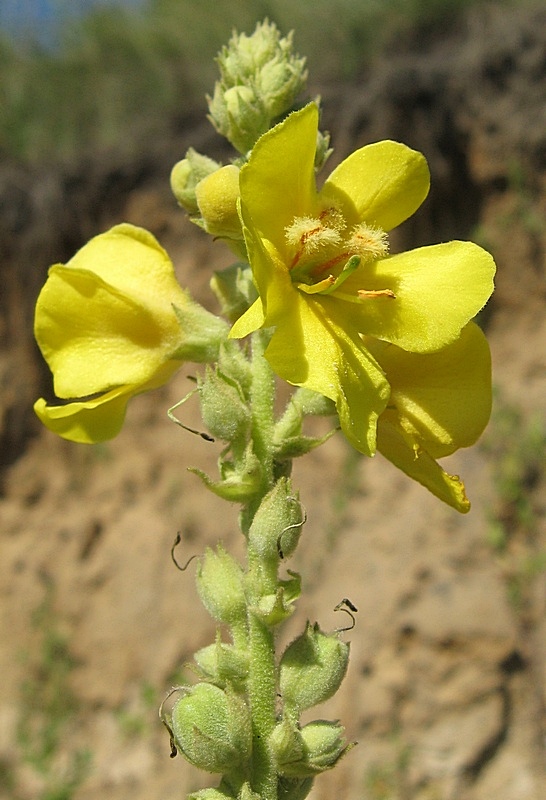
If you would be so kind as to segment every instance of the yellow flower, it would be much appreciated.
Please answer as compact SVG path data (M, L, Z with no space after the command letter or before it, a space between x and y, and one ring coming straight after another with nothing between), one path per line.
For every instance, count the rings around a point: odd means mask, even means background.
M92 239L65 265L57 264L50 268L47 281L38 298L35 316L35 338L53 374L55 395L69 403L51 406L42 398L35 403L35 411L45 425L59 435L73 441L89 443L109 439L116 435L122 426L128 401L132 396L165 384L185 360L212 361L217 356L219 340L225 336L225 324L194 302L178 284L170 258L149 232L128 224L122 224Z
M386 410L379 416L377 443L378 450L396 466L429 489L436 496L463 513L469 510L470 504L466 497L464 487L458 476L450 475L439 466L436 460L475 443L489 420L492 400L491 383L491 359L487 340L478 326L472 322L465 327L456 341L435 353L409 353L393 345L383 342L368 342L369 347L384 370L391 387L391 394Z
M312 389L334 401L344 433L355 448L371 456L375 452L377 421L389 402L389 379L367 342L384 341L410 353L434 353L456 341L463 328L484 305L493 290L494 262L490 255L473 243L456 241L389 256L388 232L413 214L429 192L429 172L424 156L401 144L387 140L358 149L333 171L320 191L316 189L314 167L319 109L312 103L286 119L259 139L240 175L240 210L246 245L260 299L234 324L230 336L241 337L263 326L274 330L266 355L275 372L290 383Z

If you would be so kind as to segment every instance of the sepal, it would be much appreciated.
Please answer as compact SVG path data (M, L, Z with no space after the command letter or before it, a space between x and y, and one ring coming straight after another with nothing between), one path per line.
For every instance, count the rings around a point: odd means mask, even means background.
M198 378L198 391L203 421L213 436L225 442L229 442L234 449L239 452L243 451L250 431L251 417L250 410L236 381L221 373L218 368L214 369L207 367L204 378Z
M172 304L177 319L184 334L182 342L173 357L185 361L192 361L198 363L210 363L217 360L221 343L226 340L229 329L225 321L219 317L209 312L196 301L190 299L182 306Z

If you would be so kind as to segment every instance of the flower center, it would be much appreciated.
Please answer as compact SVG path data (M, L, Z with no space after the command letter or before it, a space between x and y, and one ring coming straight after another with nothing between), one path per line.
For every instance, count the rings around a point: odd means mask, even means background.
M361 223L350 229L340 210L332 206L322 211L318 217L303 216L294 218L292 223L285 228L285 238L292 254L289 266L292 279L306 293L332 294L335 290L338 297L356 302L369 297L385 296L395 298L394 293L390 289L372 290L359 289L354 296L341 295L337 290L357 268L387 256L389 251L388 234L380 228Z

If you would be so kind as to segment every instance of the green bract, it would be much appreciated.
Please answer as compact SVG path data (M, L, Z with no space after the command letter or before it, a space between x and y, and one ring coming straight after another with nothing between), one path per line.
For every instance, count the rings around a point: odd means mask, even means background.
M319 192L316 187L314 169L319 109L311 103L265 134L256 144L240 178L240 210L246 244L259 298L234 325L230 335L239 338L263 326L275 329L265 356L276 373L288 382L314 390L334 401L344 434L359 451L372 456L377 448L377 421L391 406L391 387L396 385L399 363L381 364L375 344L389 344L406 354L435 354L457 342L464 327L486 303L493 289L494 263L491 256L475 244L456 241L389 256L388 232L414 213L429 192L429 172L424 156L397 142L385 141L359 148L335 169ZM464 397L448 368L439 370L440 379L425 398L424 416L433 421L438 406L455 405L461 424L450 442L450 452L475 440L488 421L490 398L490 369L484 353L488 345L473 334L467 342L467 366L479 355L479 376L474 369L471 380L484 397L477 407ZM385 445L386 456L403 468L401 458ZM429 438L421 423L419 448L424 440L436 437L435 426ZM453 498L446 500L462 510L464 502ZM407 411L401 407L399 418Z

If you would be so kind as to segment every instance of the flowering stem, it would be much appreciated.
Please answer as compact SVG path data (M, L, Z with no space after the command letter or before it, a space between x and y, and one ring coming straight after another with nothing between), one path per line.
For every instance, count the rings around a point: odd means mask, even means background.
M274 638L272 630L249 608L250 664L248 682L248 697L252 715L253 737L252 762L252 788L264 800L277 800L277 770L268 743L275 724L276 675Z
M276 593L278 562L265 560L253 547L252 541L248 539L248 567L247 580L248 602L247 612L249 636L249 672L247 688L253 727L252 788L264 800L277 800L277 770L268 742L276 722L275 711L277 687L274 632L256 611L262 597ZM272 444L273 437L275 386L274 375L264 355L270 336L267 331L259 330L252 335L252 381L251 398L253 447L262 469L262 488L242 512L242 529L247 533L255 513L274 481Z
M241 529L246 536L255 513L265 495L273 485L273 454L271 444L273 439L275 386L274 375L264 354L271 335L267 331L259 330L252 334L251 341L252 352L251 365L252 381L250 395L250 400L252 419L252 440L254 453L260 463L262 474L261 486L241 513Z

